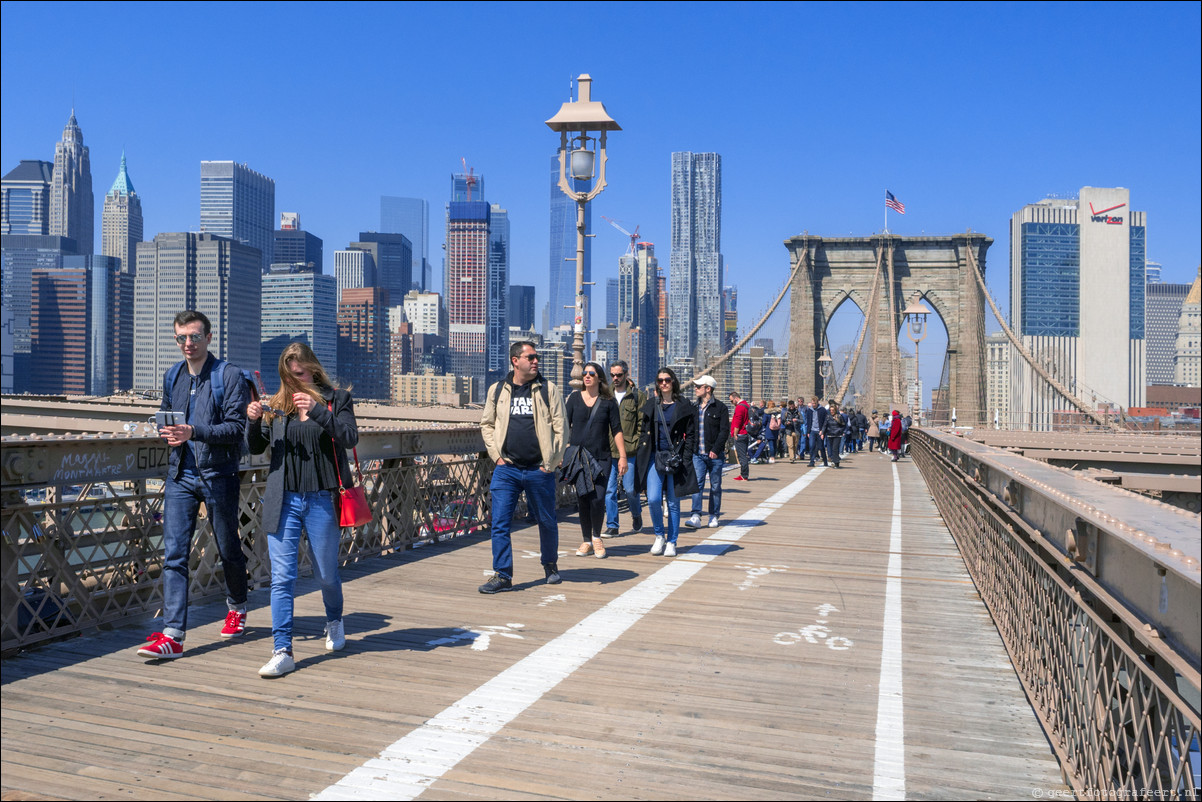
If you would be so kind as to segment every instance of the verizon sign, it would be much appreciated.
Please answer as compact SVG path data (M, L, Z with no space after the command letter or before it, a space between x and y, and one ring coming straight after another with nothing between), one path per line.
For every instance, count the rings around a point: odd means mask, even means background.
M1091 213L1091 222L1108 224L1113 225L1123 225L1123 218L1120 216L1112 216L1108 213L1122 208L1126 206L1126 202L1109 207L1095 210L1092 203L1089 204Z

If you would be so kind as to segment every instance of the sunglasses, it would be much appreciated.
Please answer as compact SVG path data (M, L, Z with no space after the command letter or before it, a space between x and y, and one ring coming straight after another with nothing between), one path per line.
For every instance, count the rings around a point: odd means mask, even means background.
M199 333L190 333L188 334L178 334L174 336L174 340L179 344L182 345L188 342L199 343L205 339L206 335Z
M656 382L660 384L670 384L673 380L670 378L657 378Z
M598 377L599 374L595 371L584 371L583 374L584 376L597 377Z
M531 362L540 360L538 354L523 354L517 358L524 358Z
M623 373L612 373L611 372L610 377L614 379L620 379L624 377L626 375Z

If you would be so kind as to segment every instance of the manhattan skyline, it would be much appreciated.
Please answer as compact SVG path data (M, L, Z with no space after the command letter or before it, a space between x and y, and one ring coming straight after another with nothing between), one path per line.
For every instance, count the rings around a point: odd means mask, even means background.
M614 217L669 255L672 151L717 152L723 159L723 246L728 284L739 287L741 329L756 318L789 276L785 239L803 231L822 236L867 236L883 228L886 189L907 205L905 217L889 212L890 229L898 234L982 232L993 238L985 278L1004 311L1008 309L1008 218L1023 205L1088 186L1129 188L1133 204L1148 212L1148 258L1163 264L1165 282L1190 282L1198 266L1200 173L1198 4L1084 5L705 5L688 9L658 4L627 6L598 15L532 4L382 5L177 4L162 7L148 20L129 4L3 4L3 170L25 159L49 160L73 107L84 134L96 188L110 185L125 151L143 203L146 235L199 229L200 161L229 159L274 179L277 211L300 212L305 228L336 247L378 226L380 196L425 197L437 210L447 202L446 179L466 164L488 177L487 200L508 208L511 225L510 282L538 287L538 315L548 299L546 165L559 140L543 123L567 100L571 76L592 74L594 94L624 129L609 138L609 188L592 203L592 279L603 289L630 241L599 218ZM214 17L225 17L240 31L272 31L252 48L214 36ZM434 287L441 286L441 225L432 221ZM762 332L783 347L784 319L780 311ZM112 41L138 43L112 60ZM464 35L474 29L490 32L466 48ZM628 49L633 30L652 47ZM604 292L596 292L593 320L600 322ZM587 37L568 35L586 21Z

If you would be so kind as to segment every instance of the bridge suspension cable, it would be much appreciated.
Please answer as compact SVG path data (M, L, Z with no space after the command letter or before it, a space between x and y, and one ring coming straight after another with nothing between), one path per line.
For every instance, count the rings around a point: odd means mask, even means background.
M876 309L880 284L881 273L884 261L884 247L878 249L876 270L869 301L864 316L864 321L855 348L851 355L851 364L834 397L837 403L841 405L859 360L865 337L870 325L870 320ZM874 363L868 386L870 388L874 387L875 371Z

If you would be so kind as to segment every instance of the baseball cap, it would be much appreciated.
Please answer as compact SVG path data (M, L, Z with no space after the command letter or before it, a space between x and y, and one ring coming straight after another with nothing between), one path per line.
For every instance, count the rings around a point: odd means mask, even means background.
M704 385L712 388L716 388L716 382L712 376L704 375L693 380L693 385Z

